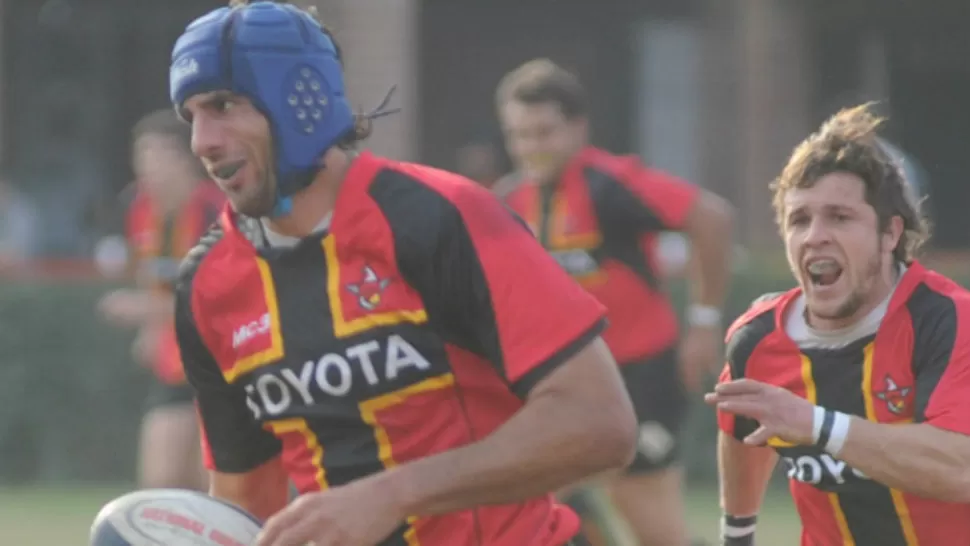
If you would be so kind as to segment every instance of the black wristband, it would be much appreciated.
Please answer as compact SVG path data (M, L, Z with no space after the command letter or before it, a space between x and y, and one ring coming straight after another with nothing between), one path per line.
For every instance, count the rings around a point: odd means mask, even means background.
M754 546L754 542L755 532L754 528L757 520L757 516L752 516L740 517L729 515L724 515L722 522L722 546Z
M820 430L818 439L816 445L825 449L829 443L835 419L835 412L827 409L824 414L824 418Z

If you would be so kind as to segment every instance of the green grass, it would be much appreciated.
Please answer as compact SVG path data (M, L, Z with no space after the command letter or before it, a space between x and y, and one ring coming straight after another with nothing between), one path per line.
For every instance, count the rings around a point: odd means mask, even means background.
M89 525L102 505L114 497L125 492L123 488L89 487L61 488L0 488L0 546L86 546ZM767 498L759 519L758 543L780 545L797 544L799 527L788 493L783 490L773 490ZM688 493L689 518L691 529L695 536L706 538L713 543L717 540L719 511L715 488L692 488Z

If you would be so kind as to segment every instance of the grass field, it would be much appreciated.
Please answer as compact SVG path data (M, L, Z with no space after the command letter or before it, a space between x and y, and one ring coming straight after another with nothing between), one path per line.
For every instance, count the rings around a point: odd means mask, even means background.
M0 546L86 546L88 528L95 514L105 502L122 493L124 489L99 487L95 488L0 488ZM786 491L774 491L767 500L759 520L758 543L784 546L797 544L798 523ZM689 517L694 534L712 541L716 540L719 511L715 489L691 489L689 497Z

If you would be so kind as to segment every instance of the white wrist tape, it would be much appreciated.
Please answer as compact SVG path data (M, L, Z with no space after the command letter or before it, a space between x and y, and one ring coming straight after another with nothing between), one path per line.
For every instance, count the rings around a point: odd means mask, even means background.
M843 448L849 433L851 418L846 414L823 408L815 405L813 420L813 443L831 455L837 457Z
M729 515L723 515L721 522L722 545L727 546L753 546L757 518L756 516L740 517Z

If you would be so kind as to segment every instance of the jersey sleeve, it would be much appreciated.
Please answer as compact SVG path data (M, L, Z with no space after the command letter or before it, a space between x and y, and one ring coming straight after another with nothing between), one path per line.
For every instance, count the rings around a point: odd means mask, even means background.
M757 313L761 310L750 310L747 314L742 316L737 323L731 327L726 341L725 358L726 362L718 380L719 384L748 377L749 366L752 360L757 357L757 347L766 336L773 330L773 313L769 311ZM743 440L747 436L754 432L759 426L756 421L748 418L717 410L716 415L718 427L721 431L739 440Z
M396 196L394 203L387 203L377 182L377 196L392 224L407 225L416 237L406 238L399 229L396 238L401 269L421 294L433 322L448 341L483 357L493 364L518 395L524 396L540 379L594 340L605 328L605 308L579 285L548 255L525 225L502 202L485 190L466 182L452 188L447 197L416 181L397 180L391 193ZM415 208L401 206L400 196L406 184ZM416 209L423 211L420 218L414 218ZM421 243L406 241L417 239L419 234Z
M700 192L696 186L663 171L647 168L631 157L627 162L625 168L614 177L602 173L597 177L595 170L586 176L593 184L597 178L602 178L606 187L599 193L598 204L609 214L599 214L604 220L623 226L624 230L636 232L683 231L686 226L687 217Z
M260 426L248 407L245 392L240 388L227 383L214 357L207 347L196 324L196 314L193 304L192 281L180 281L176 291L176 335L187 380L195 390L197 411L200 419L203 457L207 469L230 473L240 473L248 471L271 459L281 452L281 443L274 435Z
M915 353L915 422L923 422L950 431L970 435L970 362L970 301L962 301L962 306L950 300L950 305L943 305L940 311L924 318L914 334L918 349Z

